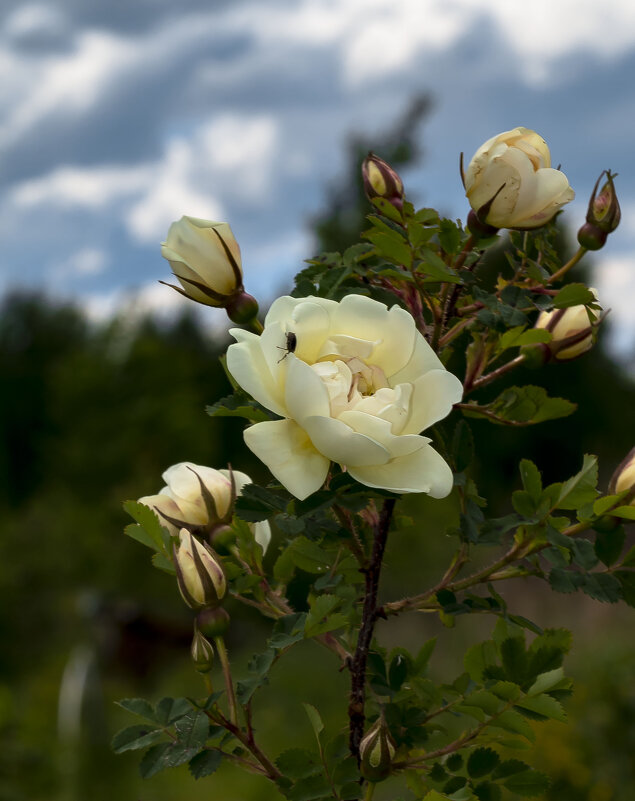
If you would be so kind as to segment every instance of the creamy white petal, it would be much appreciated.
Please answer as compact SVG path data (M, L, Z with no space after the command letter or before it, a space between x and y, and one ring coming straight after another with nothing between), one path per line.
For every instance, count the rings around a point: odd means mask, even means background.
M416 434L426 429L447 416L450 412L454 404L460 402L463 392L461 381L451 373L446 370L433 370L415 380L413 384L413 393L410 403L410 415L402 430L402 434Z
M178 535L178 528L164 519L163 514L178 520L182 520L182 514L180 509L176 502L169 496L162 492L156 495L140 497L138 502L150 508L156 513L161 525L166 528L173 535Z
M525 196L521 193L517 207L514 211L513 218L514 222L518 224L534 215L539 213L559 200L562 195L569 189L573 193L570 189L566 175L560 171L551 168L539 170L535 175L535 182L532 196Z
M301 424L306 417L313 416L330 417L330 408L328 392L323 382L315 371L307 364L291 354L288 358L289 363L287 372L285 392L285 400L289 416Z
M394 435L391 430L391 425L389 421L355 410L342 413L340 420L348 424L353 430L370 438L381 444L388 452L391 459L409 454L421 448L429 439L414 435Z
M263 553L266 553L268 547L271 539L271 531L269 523L266 521L261 521L253 524L254 540L262 547Z
M422 447L409 455L396 458L383 465L349 468L348 472L358 481L368 486L404 493L424 492L435 498L444 498L452 491L453 477L450 468L438 453L425 442Z
M389 309L383 304L361 295L350 295L343 298L332 317L332 334L344 334L359 339L376 343L371 353L367 358L368 362L380 366L389 377L400 370L408 362L414 349L416 329L414 320L410 314L397 305Z
M362 465L381 464L387 461L389 457L388 450L378 443L366 436L355 432L347 425L339 420L328 417L308 417L303 421L303 425L317 450L329 459L344 465Z
M244 440L250 449L269 469L274 476L298 499L303 500L322 486L326 478L330 463L328 459L317 451L305 431L292 420L261 422L244 430Z
M415 347L411 356L407 364L398 372L390 377L390 384L393 388L402 383L412 383L418 378L431 370L445 369L442 363L431 347L421 334L417 332L415 342Z
M260 346L259 337L245 338L238 342L229 346L227 353L227 368L240 386L257 401L275 413L282 416L286 416L286 408L284 402L284 393L279 383L275 380L267 366L265 358Z

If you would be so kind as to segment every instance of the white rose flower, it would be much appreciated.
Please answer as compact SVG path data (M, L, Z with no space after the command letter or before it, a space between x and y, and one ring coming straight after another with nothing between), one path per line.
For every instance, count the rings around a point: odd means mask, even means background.
M228 223L210 221L184 215L180 220L171 224L166 242L162 243L161 250L162 256L169 261L172 271L183 287L183 290L173 287L186 296L198 302L212 306L225 306L229 298L242 290L242 272L240 248Z
M225 518L229 511L232 498L230 475L229 470L218 470L188 462L184 462L172 466L165 471L162 476L166 484L157 495L145 496L138 501L158 512L161 523L174 535L178 534L179 526L170 522L169 518L194 526L212 526ZM271 536L270 528L267 521L250 524L256 541L266 552ZM201 488L200 480L213 497L217 514L217 520L210 519ZM252 482L248 475L243 472L232 470L237 495L240 495L244 486Z
M276 299L266 316L263 334L258 336L239 328L230 330L238 342L228 347L227 367L238 383L262 405L285 419L258 423L244 430L245 442L292 494L302 500L323 486L331 461L338 463L363 485L399 492L425 492L438 499L447 496L454 484L450 467L419 433L447 415L462 395L462 383L446 369L415 326L412 316L396 305L389 309L383 304L359 295L349 295L339 302L317 297Z
M549 149L544 139L535 132L526 128L519 127L491 138L480 147L472 158L464 177L466 195L480 222L499 228L536 228L548 222L562 206L571 201L575 195L564 173L551 167L551 159ZM492 201L489 211L486 205Z

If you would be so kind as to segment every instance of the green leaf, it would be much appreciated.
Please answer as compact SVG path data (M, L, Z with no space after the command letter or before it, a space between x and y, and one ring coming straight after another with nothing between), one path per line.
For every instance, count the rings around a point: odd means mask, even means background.
M166 751L170 748L170 743L162 743L153 746L145 753L140 763L139 768L140 774L142 778L146 779L151 777L168 766L165 759Z
M556 700L550 696L544 694L525 698L517 702L515 706L521 710L527 710L545 719L552 719L563 723L567 721L567 717L561 704Z
M129 524L124 529L124 534L146 546L156 551L158 547L153 537L147 533L145 529L140 524Z
M395 692L399 690L408 675L410 666L409 655L403 651L394 654L389 667L388 674L389 686Z
M275 761L278 768L284 776L295 781L306 777L312 775L321 770L321 766L316 762L312 753L306 749L292 748L281 753Z
M483 673L486 667L497 664L497 651L494 642L490 641L476 644L468 649L464 657L464 665L465 669L469 674L472 680L479 683L483 681Z
M153 722L158 722L153 707L147 700L140 698L129 698L115 702L122 708L140 717Z
M474 788L474 794L478 799L478 801L501 801L502 795L500 787L494 783L486 781L478 784Z
M500 647L502 662L507 678L513 683L521 685L524 681L527 670L527 658L524 637L512 637L503 641Z
M501 335L497 349L500 352L513 347L520 347L533 344L550 342L553 336L544 329L537 329L533 328L526 330L526 326L522 325L511 328Z
M202 710L198 709L189 712L184 716L178 719L175 724L175 729L179 744L186 750L190 750L197 751L201 749L207 740L209 729L209 720L206 714Z
M454 270L448 267L440 256L432 250L428 248L420 248L422 262L418 265L417 270L425 275L424 283L435 283L439 282L456 283L460 283L461 279Z
M164 553L158 553L153 554L151 559L153 566L170 575L175 575L176 572L173 561L163 554Z
M443 795L435 790L431 790L425 797L422 801L448 801L447 795Z
M174 699L170 697L164 697L157 702L155 709L155 720L163 726L167 726L172 724L192 710L192 706L186 698L180 698Z
M470 417L477 417L482 416L498 424L523 426L530 425L570 415L577 408L575 404L561 398L550 398L542 387L528 385L523 387L512 387L504 390L493 403L485 405L479 405L475 403L468 403L462 407L464 414Z
M531 797L539 795L543 793L548 789L550 782L549 778L544 773L531 769L521 772L515 773L505 780L503 783L506 788L512 792L524 797Z
M496 768L500 762L500 757L498 753L492 749L487 747L481 747L474 750L470 755L467 762L467 769L468 773L471 778L481 778L492 772Z
M596 489L598 478L598 472L597 457L587 454L584 457L582 469L571 478L563 483L555 507L559 509L574 510L584 505L594 501L598 493Z
M615 603L619 601L621 596L620 587L620 583L615 576L605 573L590 573L583 577L581 588L586 594L598 601L610 603Z
M313 573L323 573L327 571L330 566L331 557L319 546L302 535L294 540L290 547L291 556L295 565L306 572Z
M584 284L578 283L572 283L565 286L561 289L555 297L553 302L556 309L561 309L577 305L586 305L598 302L594 295Z
M305 629L304 633L307 638L311 638L346 625L348 620L344 614L331 614L342 603L342 599L332 595L320 595L312 602L310 610L306 618Z
M120 731L112 738L111 747L114 752L118 754L130 750L137 750L154 744L164 737L164 731L160 729L153 729L147 726L136 724Z
M303 706L319 743L319 734L323 731L324 727L320 714L316 708L312 705L307 703L303 703Z
M624 567L635 567L635 545L633 545L628 551L620 564Z
M263 487L253 484L246 484L236 500L236 515L246 522L259 522L267 519L275 513L283 511L286 507L288 502L288 497Z
M571 543L573 556L576 563L580 565L585 570L589 570L596 566L598 562L598 558L593 545L590 541L580 538L574 538Z
M305 629L306 613L292 613L277 620L274 626L271 636L267 642L268 646L277 650L282 650L305 638Z
M583 582L583 578L581 574L559 568L553 568L549 574L549 584L555 591L567 594L572 593L577 591Z
M635 520L635 506L631 505L627 506L621 506L612 511L612 514L619 517L630 520Z
M534 463L527 459L522 459L519 466L522 483L525 490L536 503L540 500L542 493L542 483L540 471Z
M502 713L493 721L491 725L512 733L521 735L531 742L534 742L535 736L533 730L522 715L514 710L508 709Z
M527 695L531 696L550 691L552 689L556 687L564 678L564 670L560 667L555 669L542 673L537 677L533 685L527 690Z
M452 220L445 218L441 218L439 225L439 241L443 249L447 254L452 255L457 254L461 246L462 234L461 229Z
M212 417L237 417L244 418L254 423L272 420L271 417L262 406L252 399L246 394L242 392L238 392L222 398L214 404L206 407L206 413Z
M194 779L199 779L213 774L219 766L222 760L222 754L216 750L203 750L192 758L189 763L189 770Z
M448 757L446 761L445 766L447 770L453 773L460 771L463 765L463 758L461 754L457 753L453 753Z
M632 607L635 607L635 571L625 570L616 571L615 576L620 585L621 595L626 604Z
M373 230L365 233L365 238L372 242L376 249L377 255L384 258L389 261L398 265L402 265L408 269L412 267L412 252L409 245L400 233L396 231L389 232Z
M165 536L158 516L154 510L147 506L137 501L125 501L123 505L124 510L132 517L146 533L153 544L149 546L154 548L158 551L165 551ZM137 535L134 538L142 542ZM134 536L130 532L128 536ZM147 541L143 543L149 545Z

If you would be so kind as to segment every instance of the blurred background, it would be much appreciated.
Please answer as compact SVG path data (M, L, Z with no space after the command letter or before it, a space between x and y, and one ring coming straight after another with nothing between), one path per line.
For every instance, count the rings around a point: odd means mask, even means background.
M635 246L635 6L624 0L511 3L500 0L306 0L203 2L63 0L47 3L4 0L0 14L0 232L3 245L0 294L0 801L152 800L221 798L229 801L280 797L230 770L196 784L183 767L143 782L138 777L136 755L114 757L107 746L114 730L133 721L113 704L118 697L198 694L202 689L188 662L190 617L171 580L151 567L146 549L122 536L122 501L158 491L163 469L183 459L220 468L229 460L263 482L268 476L242 444L240 422L206 418L204 407L229 391L217 360L227 343L224 313L190 306L156 280L170 278L158 248L170 222L184 214L230 221L242 248L246 287L265 305L286 290L305 257L356 243L367 212L358 177L359 158L370 148L399 167L412 202L437 206L445 216L466 218L457 160L494 134L522 124L543 134L578 195L562 217L562 256L569 255L593 185L602 168L616 169L623 224L572 279L591 280L609 314L597 347L579 361L513 379L535 382L580 404L573 417L518 432L473 422L478 458L475 474L493 516L505 513L521 455L537 462L549 482L576 472L585 451L600 456L601 486L634 443ZM534 763L556 777L548 801L631 801L635 794L635 650L632 609L552 593L528 581L502 590L510 605L544 625L566 625L576 633L569 669L579 687L569 706L571 725L542 729ZM297 711L299 700L332 705L333 727L343 723L347 679L338 676L323 699L318 686L305 693L307 670L336 671L332 661L308 645L279 666L257 722L274 752L313 736ZM434 580L452 543L438 535L453 517L450 502L406 501L416 525L394 539L383 589L386 599ZM488 636L491 621L460 619L449 633L434 619L409 616L394 636L406 644L440 636L433 674L459 673L463 644ZM267 637L267 627L237 608L229 644L239 669ZM487 266L494 274L504 266L504 241Z

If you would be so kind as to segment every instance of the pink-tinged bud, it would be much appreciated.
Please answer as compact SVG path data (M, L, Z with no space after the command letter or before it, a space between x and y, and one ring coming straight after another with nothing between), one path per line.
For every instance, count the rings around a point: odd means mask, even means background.
M631 497L628 496L624 503L630 503L630 505L635 505L635 448L634 446L614 472L609 484L609 494L618 494L625 491L630 491Z
M583 305L578 305L567 308L554 310L549 312L541 312L534 327L546 329L552 334L552 341L541 346L545 355L547 348L550 354L550 358L556 361L567 361L578 357L590 350L593 345L595 337L595 330L599 324L600 319L597 313Z
M392 770L392 762L395 752L395 745L384 720L380 717L368 731L361 741L360 746L360 771L363 777L369 781L378 782L387 778Z
M578 241L580 245L588 250L598 250L605 244L608 234L617 228L621 219L621 210L613 181L616 176L609 170L604 170L597 180L590 199L586 217L586 222L578 232ZM606 180L598 194L598 187L604 174L606 176Z
M210 638L221 637L227 632L230 624L230 618L228 614L224 609L220 608L209 608L201 610L197 615L196 620L197 627L206 637Z
M207 673L212 669L214 658L214 652L212 644L208 641L198 629L196 626L191 647L191 655L197 671L201 673Z
M259 310L258 304L255 298L251 295L244 292L240 292L231 297L228 301L225 307L228 316L231 321L237 324L243 325L248 323L256 318Z
M225 595L227 587L224 572L216 555L209 546L200 542L186 529L181 529L179 536L180 542L178 549L173 546L173 554L178 586L184 600L192 609L199 609L218 606Z
M386 162L371 152L364 160L362 164L362 175L365 192L368 199L383 198L389 202L400 211L403 209L404 189L402 181L397 172Z

